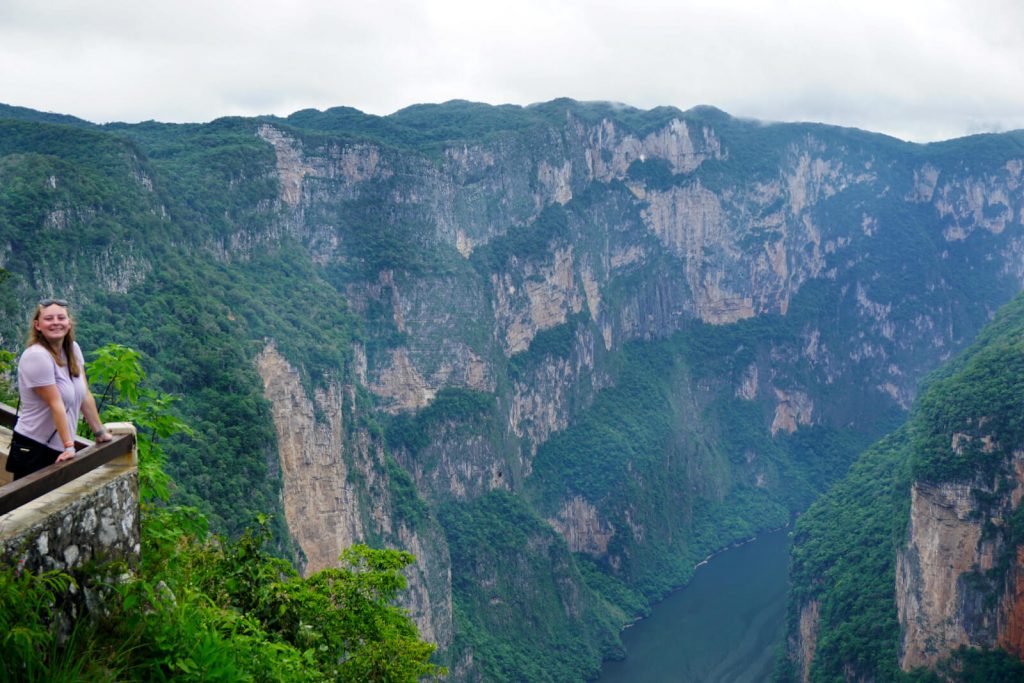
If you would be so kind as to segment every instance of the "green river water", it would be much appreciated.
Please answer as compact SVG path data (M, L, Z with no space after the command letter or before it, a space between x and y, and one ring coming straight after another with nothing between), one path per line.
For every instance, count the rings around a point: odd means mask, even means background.
M679 683L704 682L736 683L769 681L776 650L782 642L787 588L788 529L763 535L754 541L719 554L697 570L691 582L653 607L650 615L622 633L628 656L623 661L605 663L598 683Z

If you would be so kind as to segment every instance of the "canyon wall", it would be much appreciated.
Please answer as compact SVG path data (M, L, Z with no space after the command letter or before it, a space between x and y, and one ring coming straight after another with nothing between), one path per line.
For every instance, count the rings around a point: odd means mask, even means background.
M570 109L562 122L485 142L447 147L430 160L367 143L320 143L283 125L263 124L257 133L275 149L280 203L291 227L323 263L359 264L368 258L344 224L359 221L367 202L380 202L392 226L411 226L407 237L416 249L435 249L445 268L393 267L346 280L344 291L356 310L393 336L365 357L365 383L383 410L396 416L427 409L447 386L496 395L496 414L482 431L450 421L431 426L425 446L392 450L434 509L497 491L530 492L538 513L573 552L589 555L626 584L644 580L656 555L685 559L696 547L687 530L711 507L764 490L778 499L791 464L772 457L771 446L745 447L740 458L723 452L722 428L699 415L726 394L752 406L772 440L810 428L857 425L868 431L875 409L851 413L852 394L897 412L909 408L920 376L963 344L989 313L971 309L961 272L984 259L1007 297L1022 286L1021 167L1017 157L999 161L976 177L943 162L901 158L896 145L820 130L793 130L771 151L772 169L764 174L728 136L735 122L673 118L641 136L612 120L586 121ZM560 494L545 483L560 466L544 462L539 476L534 461L549 439L569 429L602 390L619 382L614 358L633 340L668 339L700 322L720 327L755 318L787 320L787 333L731 350L750 359L730 374L697 381L685 374L665 399L681 405L663 465L638 465L631 475L639 500L615 503L605 488L572 483ZM339 479L332 502L314 504L333 535L305 534L312 556L328 557L344 544L343 531L358 538L358 520L381 515L358 505L337 505L345 488ZM675 500L676 518L656 520L659 495ZM659 583L682 580L688 571L680 567L660 574ZM983 257L970 242L975 232L989 236ZM285 507L294 471L284 467ZM309 522L288 523L294 534ZM345 477L340 464L328 477ZM454 560L456 571L473 571Z

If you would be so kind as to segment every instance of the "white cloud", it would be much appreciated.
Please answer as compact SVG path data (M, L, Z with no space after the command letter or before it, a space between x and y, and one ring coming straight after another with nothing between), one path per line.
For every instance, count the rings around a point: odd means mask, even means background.
M919 141L1024 126L1024 40L1024 5L1012 0L858 0L776 0L637 0L613 3L602 0L436 1L384 0L373 2L306 0L287 2L220 0L134 1L0 0L0 101L97 120L205 121L224 115L286 114L305 107L351 106L381 115L411 104L460 98L487 102L527 104L563 96L626 102L637 107L715 105L735 115L776 120L815 120L876 130Z

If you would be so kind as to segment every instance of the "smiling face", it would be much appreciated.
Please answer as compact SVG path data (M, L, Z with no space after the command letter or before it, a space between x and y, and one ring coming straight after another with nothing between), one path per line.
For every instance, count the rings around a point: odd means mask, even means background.
M41 336L53 349L58 349L71 328L72 324L66 308L58 304L52 304L40 309L33 321L33 327L37 332L37 336Z

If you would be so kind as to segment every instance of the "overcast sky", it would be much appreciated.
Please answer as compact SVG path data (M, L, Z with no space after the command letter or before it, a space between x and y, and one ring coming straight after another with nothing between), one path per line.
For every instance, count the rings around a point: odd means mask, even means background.
M977 132L1024 128L1024 2L1017 0L525 0L494 2L487 0L290 0L0 0L0 102L78 116L95 122L128 121L205 122L224 115L287 114L300 109L344 105L382 116L412 104L457 99L522 105L561 97L622 102L637 107L714 105L737 116L784 121L817 121L874 130L917 142L944 139Z

